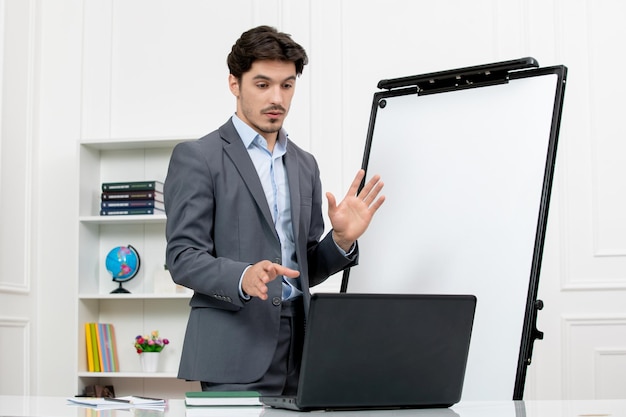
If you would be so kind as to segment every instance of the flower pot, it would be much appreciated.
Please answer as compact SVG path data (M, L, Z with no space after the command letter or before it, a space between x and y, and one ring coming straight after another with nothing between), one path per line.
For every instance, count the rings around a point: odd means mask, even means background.
M157 372L159 363L160 352L144 352L139 354L141 362L143 372Z

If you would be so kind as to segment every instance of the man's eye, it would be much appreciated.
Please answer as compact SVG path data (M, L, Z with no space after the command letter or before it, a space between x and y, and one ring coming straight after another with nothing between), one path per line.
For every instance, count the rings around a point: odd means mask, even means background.
M265 83L258 83L257 86L259 88L267 88L267 84Z
M287 83L289 84L285 84L284 83L283 88L288 89L289 89L293 88L293 84Z

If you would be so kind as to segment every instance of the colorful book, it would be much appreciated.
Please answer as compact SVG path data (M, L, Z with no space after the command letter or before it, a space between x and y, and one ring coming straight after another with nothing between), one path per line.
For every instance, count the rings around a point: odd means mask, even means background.
M96 323L89 323L90 329L91 340L92 352L94 364L94 372L99 372L103 369L101 369L100 359L98 351L97 330Z
M120 191L118 192L105 192L101 193L101 201L114 200L155 200L163 202L163 193L156 191Z
M103 216L122 215L152 215L165 214L166 211L151 207L142 208L140 207L135 207L133 208L116 208L102 209L99 214Z
M119 372L119 362L114 328L112 324L106 323L85 323L86 341L87 348L88 368L89 372Z
M259 392L254 391L196 391L192 392L186 392L185 399L186 406L238 406L249 405L258 406L262 405Z
M105 350L105 345L104 336L101 327L101 323L94 323L96 331L96 336L99 361L100 361L100 368L101 372L108 372L108 366L106 362L106 358L104 354Z
M108 209L115 209L138 208L148 208L152 207L161 210L165 209L163 202L157 200L151 199L153 200L109 200L101 201L101 209L105 210Z
M92 341L91 334L91 328L90 323L84 323L85 333L86 346L87 366L87 370L90 372L94 372L94 361Z
M109 327L112 325L104 323L101 323L100 326L104 342L103 350L103 355L105 362L105 372L114 372L113 358L112 351L112 346L110 338L110 334Z
M114 327L112 324L108 324L107 327L108 334L108 338L110 341L110 352L109 352L111 360L112 368L111 372L119 372L120 369L119 364L119 359L117 349L117 345L115 335Z
M102 182L101 188L103 192L116 191L154 191L163 192L163 182L159 181L127 181L125 182Z

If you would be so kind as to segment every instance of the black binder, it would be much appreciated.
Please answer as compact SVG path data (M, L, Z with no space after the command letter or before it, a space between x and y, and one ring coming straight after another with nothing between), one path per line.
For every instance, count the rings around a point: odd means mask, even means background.
M380 81L374 94L362 165L369 175L381 174L387 199L363 237L359 240L360 256L359 265L344 272L341 292L363 292L473 294L477 297L476 315L462 400L522 400L527 367L531 361L534 341L544 336L536 327L537 312L544 306L537 296L567 72L566 66L540 67L535 58L522 59Z

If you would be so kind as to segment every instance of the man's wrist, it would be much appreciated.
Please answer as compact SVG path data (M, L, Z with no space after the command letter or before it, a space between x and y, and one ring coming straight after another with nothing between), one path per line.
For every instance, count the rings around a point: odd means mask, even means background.
M350 255L353 251L355 247L355 241L348 241L342 240L338 238L336 233L333 230L332 237L334 242L337 247L343 252L344 256L346 256Z
M240 277L238 288L239 288L239 294L241 299L245 301L249 301L251 298L243 289L242 282L243 284L243 278L246 272L252 265L249 265L249 266L245 268Z

